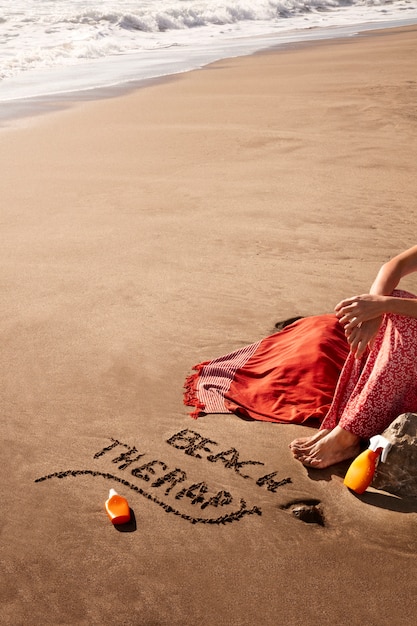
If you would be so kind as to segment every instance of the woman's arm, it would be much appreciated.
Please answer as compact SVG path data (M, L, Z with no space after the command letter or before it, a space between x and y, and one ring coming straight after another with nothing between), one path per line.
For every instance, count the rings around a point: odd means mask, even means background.
M414 246L398 255L386 263L382 265L370 289L370 294L379 295L389 295L398 285L401 279L405 276L416 271L417 271L417 246Z
M379 328L384 313L392 313L417 318L417 300L408 298L398 298L390 295L397 286L402 278L408 274L417 271L417 246L414 246L393 258L381 267L370 289L369 294L364 294L343 300L335 306L335 310L340 322L344 326L346 335L350 344L351 351L355 353L358 358L364 353L366 346L371 344Z

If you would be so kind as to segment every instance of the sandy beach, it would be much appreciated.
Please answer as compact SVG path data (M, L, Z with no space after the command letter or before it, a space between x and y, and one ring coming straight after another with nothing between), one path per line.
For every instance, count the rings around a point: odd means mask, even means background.
M118 97L83 103L40 116L15 120L0 129L1 260L0 264L2 443L1 587L2 623L8 626L67 625L179 626L374 625L408 626L417 607L417 503L371 490L357 498L342 485L346 464L326 470L308 470L292 459L287 443L311 429L299 426L244 421L235 416L214 415L192 420L182 398L183 382L193 366L273 333L274 323L288 317L329 312L343 297L366 292L382 262L415 243L417 135L417 26L230 59ZM103 507L111 487L128 498L134 516L124 533L112 526ZM323 524L305 523L292 514L293 505L314 502L323 513ZM417 277L403 280L402 287L417 292Z

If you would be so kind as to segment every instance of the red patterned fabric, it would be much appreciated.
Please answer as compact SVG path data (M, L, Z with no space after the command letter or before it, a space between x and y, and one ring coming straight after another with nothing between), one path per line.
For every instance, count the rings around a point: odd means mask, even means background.
M257 420L278 422L304 423L309 420L316 424L321 422L329 410L339 376L348 354L348 345L342 328L335 316L331 314L304 318L288 326L282 331L222 357L195 366L196 373L188 377L185 384L184 403L195 408L191 415L196 418L207 413L234 413Z
M400 413L417 412L417 319L387 313L384 318L371 350L366 352L359 361L351 355L348 356L337 386L334 399L329 413L323 422L321 428L332 429L337 425L363 438L368 438L381 433ZM416 296L405 291L395 290L392 296L407 298L416 298Z

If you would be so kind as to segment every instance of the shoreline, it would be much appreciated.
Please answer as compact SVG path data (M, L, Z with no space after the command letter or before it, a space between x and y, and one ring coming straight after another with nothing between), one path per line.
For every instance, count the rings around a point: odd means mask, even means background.
M0 130L20 120L28 118L33 118L88 102L121 97L153 85L174 80L182 75L191 72L200 71L221 62L274 51L283 51L317 45L328 42L346 41L358 37L367 37L390 31L413 28L417 23L414 19L410 18L401 20L387 21L387 23L373 22L357 24L350 26L316 27L311 30L316 33L323 31L320 37L301 30L294 40L279 42L269 45L264 44L257 48L236 55L226 56L206 63L200 66L152 77L137 79L131 79L116 83L88 88L14 99L7 101L0 101ZM288 37L291 33L284 33L277 39ZM270 39L276 39L277 35L271 33ZM261 39L266 41L270 38L265 35Z
M182 387L193 365L242 347L272 333L278 319L331 312L341 298L366 291L382 262L415 243L417 46L416 28L227 60L115 98L86 102L27 123L8 127L0 144L1 235L0 262L2 348L0 358L3 428L1 451L6 478L0 485L1 500L7 503L2 520L3 624L109 626L115 619L127 626L195 626L277 624L321 626L373 624L407 626L416 609L417 503L372 490L357 497L342 485L346 464L323 470L307 469L293 459L288 443L312 430L303 426L243 421L233 415L213 415L193 421L183 403ZM112 527L103 508L111 486L128 499L135 521L124 533ZM317 504L324 524L304 523L293 512L294 507ZM401 288L417 292L416 274L401 281Z

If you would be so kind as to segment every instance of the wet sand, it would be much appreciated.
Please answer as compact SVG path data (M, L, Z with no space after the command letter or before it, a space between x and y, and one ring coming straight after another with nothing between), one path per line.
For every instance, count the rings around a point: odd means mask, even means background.
M1 130L1 326L2 468L1 564L2 620L7 625L55 624L149 626L169 625L384 624L408 625L416 606L417 502L371 491L357 498L342 485L344 465L323 471L306 469L292 459L287 443L310 430L305 427L243 421L234 416L208 416L193 422L182 403L182 385L192 366L272 333L275 322L290 316L326 313L343 297L366 291L382 261L415 243L417 135L416 94L417 28L411 27L224 61L120 97L82 104L16 123ZM127 497L133 513L132 524L121 533L108 520L103 506L111 486ZM301 505L318 507L323 523L304 523L292 511ZM416 292L417 279L409 276L401 285Z

